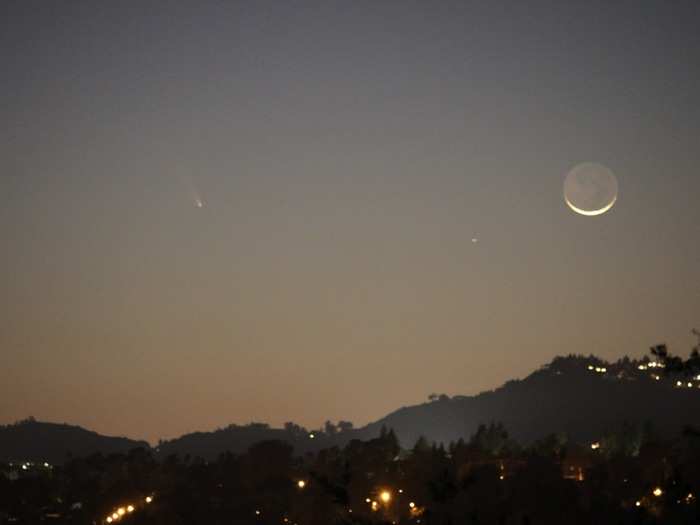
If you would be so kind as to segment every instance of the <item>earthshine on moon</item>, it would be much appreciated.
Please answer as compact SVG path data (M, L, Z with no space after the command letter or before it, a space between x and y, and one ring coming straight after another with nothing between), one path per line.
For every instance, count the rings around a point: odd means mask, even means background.
M592 163L583 163L576 166L567 174L564 184L564 199L568 206L576 213L587 216L595 216L603 214L611 209L617 200L618 190L617 179L610 169L600 164Z

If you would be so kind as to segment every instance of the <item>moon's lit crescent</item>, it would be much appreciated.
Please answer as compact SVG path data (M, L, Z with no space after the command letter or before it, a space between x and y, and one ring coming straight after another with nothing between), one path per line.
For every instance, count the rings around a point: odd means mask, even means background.
M585 210L578 208L573 204L570 201L565 194L565 201L570 208L575 212L582 215L587 216L595 216L600 215L606 212L611 209L617 200L617 196L616 195L609 204L604 207L597 210Z
M604 165L590 162L585 162L575 166L567 173L564 183L564 199L567 205L573 212L585 216L596 216L604 214L614 206L617 200L618 192L618 184L614 173Z

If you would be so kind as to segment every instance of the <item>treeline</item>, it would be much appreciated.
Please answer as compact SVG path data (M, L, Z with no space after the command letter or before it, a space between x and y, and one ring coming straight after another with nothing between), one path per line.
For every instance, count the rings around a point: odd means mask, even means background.
M385 428L377 438L296 456L288 442L266 441L255 444L244 454L225 453L210 463L196 457L172 455L158 462L148 450L137 449L125 454L74 459L62 467L27 473L14 480L0 475L0 520L35 524L50 514L54 523L105 523L117 509L135 505L135 511L117 519L132 524L284 524L315 525L388 524L392 523L509 525L542 524L692 523L700 517L697 495L700 490L700 432L690 428L671 442L656 438L652 429L627 425L593 443L572 443L562 434L551 434L524 448L514 441L501 423L482 424L469 440L458 440L444 447L421 438L409 449L402 449L393 431ZM154 499L150 505L140 504L146 495Z

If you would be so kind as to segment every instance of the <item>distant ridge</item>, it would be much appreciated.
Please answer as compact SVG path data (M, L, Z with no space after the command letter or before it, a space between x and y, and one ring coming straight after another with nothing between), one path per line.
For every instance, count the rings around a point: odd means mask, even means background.
M430 402L401 408L362 428L311 430L289 423L283 429L270 427L265 424L233 425L210 432L197 432L159 443L154 452L162 459L172 454L213 459L225 452L241 453L258 441L281 440L292 444L297 454L335 446L343 446L353 439L369 440L378 437L382 427L393 428L403 448L411 448L421 435L429 441L447 443L472 436L481 423L501 422L516 441L525 446L552 433L566 435L568 440L582 443L594 441L623 427L645 428L661 438L677 436L685 426L700 426L700 380L676 374L664 375L661 365L647 359L636 361L625 358L615 363L607 363L593 356L570 356L556 358L524 379L509 381L500 388L473 396L437 396ZM76 456L100 452L105 453L124 452L136 447L150 448L147 442L101 436L78 427L29 421L0 428L0 459L27 459L41 461L62 462L69 452Z
M87 456L95 453L110 454L124 452L140 447L150 448L147 442L134 440L123 437L106 437L78 426L34 421L32 418L10 425L0 426L0 461L9 462L14 460L42 462L48 462L52 464L61 464L72 456Z

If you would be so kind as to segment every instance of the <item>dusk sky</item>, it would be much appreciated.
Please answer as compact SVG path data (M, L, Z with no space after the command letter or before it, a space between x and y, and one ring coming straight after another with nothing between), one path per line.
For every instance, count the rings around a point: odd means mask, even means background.
M0 3L0 283L0 424L30 416L153 441L234 423L294 421L311 428L341 418L362 425L404 405L423 402L431 392L471 395L525 375L560 354L593 353L607 359L644 355L652 344L667 342L671 352L687 356L700 323L700 7L699 1L471 2L261 2L35 2L23 0ZM619 197L611 211L596 217L580 216L567 207L562 194L565 174L582 161L604 164L618 177Z

